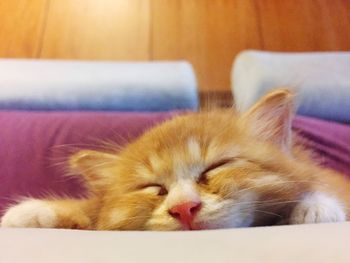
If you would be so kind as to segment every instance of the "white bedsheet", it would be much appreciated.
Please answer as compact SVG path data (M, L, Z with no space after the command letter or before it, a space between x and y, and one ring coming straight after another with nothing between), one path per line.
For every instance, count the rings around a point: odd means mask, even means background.
M70 263L85 262L108 263L159 262L163 263L184 262L218 263L227 262L266 262L270 263L279 262L302 262L333 263L350 262L350 222L347 223L269 227L204 231L182 232L121 232L117 231L111 232L44 229L0 229L0 263L7 263L19 262L54 263L59 262Z

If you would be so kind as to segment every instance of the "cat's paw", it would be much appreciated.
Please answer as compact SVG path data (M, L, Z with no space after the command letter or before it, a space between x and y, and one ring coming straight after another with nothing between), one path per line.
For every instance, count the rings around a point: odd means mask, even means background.
M31 199L29 199L18 204L10 208L4 215L1 220L1 227L12 227L35 228L54 228L57 224L57 216L55 211L46 201Z
M341 203L335 198L325 193L317 192L307 194L301 202L297 204L291 214L290 220L290 224L299 224L318 223L341 222L346 221L346 215Z

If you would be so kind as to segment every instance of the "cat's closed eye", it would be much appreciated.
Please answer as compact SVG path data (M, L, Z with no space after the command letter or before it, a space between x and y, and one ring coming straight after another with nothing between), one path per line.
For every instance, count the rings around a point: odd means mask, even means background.
M168 194L168 192L164 185L154 183L150 183L148 184L143 185L139 188L141 189L145 189L149 191L151 191L155 193L160 196L162 196Z
M216 162L208 166L200 175L197 181L197 183L202 184L207 184L208 182L208 174L209 172L214 170L225 165L234 161L234 158L229 158L231 159L224 159Z

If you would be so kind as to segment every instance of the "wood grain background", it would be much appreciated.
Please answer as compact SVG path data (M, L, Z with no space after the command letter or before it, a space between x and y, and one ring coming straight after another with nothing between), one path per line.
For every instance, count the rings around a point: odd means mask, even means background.
M273 50L278 51L341 51L350 50L350 0L166 0L10 0L0 1L0 57L9 58L79 59L96 60L162 60L183 59L188 60L194 65L199 82L202 91L226 91L230 88L229 75L234 58L237 53L245 49Z

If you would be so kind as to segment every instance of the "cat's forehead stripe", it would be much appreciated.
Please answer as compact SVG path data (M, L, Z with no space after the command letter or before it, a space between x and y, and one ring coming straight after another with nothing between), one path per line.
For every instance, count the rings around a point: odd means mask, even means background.
M201 158L201 150L200 145L197 139L193 137L192 137L187 140L188 151L190 155L194 160L199 161Z
M200 175L200 174L204 169L204 165L200 163L194 164L189 164L185 162L186 161L182 159L175 155L173 162L173 171L175 176L178 180L191 178L192 180L196 180Z
M212 140L209 145L205 156L205 161L210 163L218 159L225 158L232 158L238 156L240 152L240 148L238 145L232 144L228 144L224 145L215 140Z
M283 186L283 184L287 182L280 176L276 174L271 174L269 175L265 175L257 178L249 179L250 182L254 184L252 185L259 186L272 186L280 184L282 188Z
M155 171L159 171L161 169L161 165L162 161L160 157L155 153L149 156L149 161L151 166L154 172Z
M148 170L145 166L141 165L140 165L136 167L136 172L138 175L139 176L143 179L148 179L152 178L153 174L153 173Z

